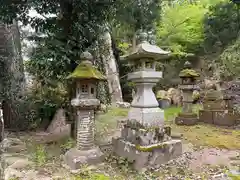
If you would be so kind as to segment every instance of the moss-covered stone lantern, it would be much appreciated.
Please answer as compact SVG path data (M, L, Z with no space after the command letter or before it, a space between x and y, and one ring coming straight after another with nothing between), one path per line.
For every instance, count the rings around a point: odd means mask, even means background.
M76 144L76 148L71 149L66 153L64 158L65 162L72 170L79 169L81 165L86 164L90 164L94 163L101 162L103 155L99 148L94 145L94 129L95 115L94 110L99 107L100 101L96 97L96 90L97 82L102 80L106 80L105 76L100 73L92 64L93 56L88 52L84 52L81 56L81 62L74 71L74 72L69 75L67 79L73 79L76 87L75 96L71 101L71 105L75 108L76 112L76 120L77 132L76 139L77 143Z
M197 114L193 113L192 109L193 99L193 92L194 90L198 90L200 88L196 85L196 81L197 79L200 75L198 72L191 68L191 64L187 61L184 66L184 69L180 72L179 76L181 79L181 84L179 85L179 89L182 91L183 95L183 107L182 111L175 120L176 124L181 125L193 125L197 123L198 121L198 119Z
M147 33L142 33L140 36L140 42L134 50L129 54L123 57L125 59L135 67L134 72L129 74L128 75L128 80L132 81L136 85L137 91L133 98L129 112L127 122L121 132L121 137L117 138L113 138L113 151L118 155L127 159L132 162L135 169L141 171L145 168L153 167L154 168L163 163L165 163L172 159L182 154L182 147L181 140L175 140L171 139L171 127L164 127L164 111L158 107L159 105L155 95L152 90L153 86L160 80L163 73L155 70L156 65L156 61L167 57L169 53L161 49L161 48L146 41L147 37Z

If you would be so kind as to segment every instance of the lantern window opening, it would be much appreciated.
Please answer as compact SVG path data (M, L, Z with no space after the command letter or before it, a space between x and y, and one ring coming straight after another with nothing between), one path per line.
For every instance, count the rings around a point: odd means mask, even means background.
M86 94L88 94L88 85L86 84L82 84L81 87L81 93Z
M95 93L94 87L91 87L90 90L91 94L94 95Z

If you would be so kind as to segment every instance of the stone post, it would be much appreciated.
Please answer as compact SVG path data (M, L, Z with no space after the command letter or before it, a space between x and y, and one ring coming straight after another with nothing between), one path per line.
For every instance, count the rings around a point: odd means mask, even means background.
M83 164L92 164L101 163L103 156L103 154L98 147L94 145L94 133L95 111L100 105L100 101L96 97L96 86L98 81L106 79L97 69L93 67L92 62L92 55L88 52L84 52L81 56L81 63L77 67L72 74L70 74L68 78L74 79L76 85L75 98L71 102L71 104L75 109L77 113L76 118L76 125L77 129L76 138L76 147L68 151L65 155L64 160L66 164L71 168L69 169L75 170L79 169Z
M1 130L0 135L0 180L4 180L4 174L6 162L5 163L4 154L5 150L3 146L4 134L4 122L3 117L2 104L0 104L0 132Z
M182 147L181 140L171 140L171 127L164 127L164 111L159 108L157 99L152 89L162 76L162 72L156 71L156 61L162 59L167 58L169 53L163 50L156 45L152 45L146 41L147 37L147 33L142 33L139 37L139 43L135 49L128 55L127 55L122 58L129 61L134 68L134 72L128 75L128 80L129 80L135 83L137 90L132 101L128 116L128 120L122 130L120 138L113 138L113 150L116 154L125 158L134 163L133 165L135 169L141 171L149 167L156 167L180 155L182 151Z
M179 89L182 91L183 95L183 108L181 113L176 117L175 122L178 125L193 125L197 123L198 122L198 118L196 113L195 115L192 110L193 100L193 91L199 89L197 85L196 84L196 78L200 76L196 71L191 68L191 64L188 62L186 62L185 65L185 69L180 72L179 76L181 79L181 84L179 85Z

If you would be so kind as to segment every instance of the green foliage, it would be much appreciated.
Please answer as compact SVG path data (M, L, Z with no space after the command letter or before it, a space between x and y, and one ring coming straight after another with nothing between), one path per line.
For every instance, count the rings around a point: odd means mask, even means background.
M102 173L98 173L94 172L86 166L84 166L80 169L80 173L79 171L78 175L73 176L71 179L72 180L110 180L110 177L105 175Z
M204 8L202 4L198 3L194 4L189 4L188 1L180 4L176 4L173 6L167 7L164 12L161 22L157 29L158 41L159 46L165 46L169 48L173 53L177 55L184 56L188 55L188 53L196 53L202 43L204 38L203 19L206 12L206 8Z
M36 87L33 87L32 91L27 94L24 101L26 106L22 106L23 110L25 110L25 119L28 121L29 128L36 128L40 126L38 125L42 125L45 129L51 121L57 109L64 105L67 99L67 93L65 89L60 85L56 87L38 84ZM27 108L28 111L26 111Z
M154 22L158 20L160 18L161 2L160 0L147 0L149 1L141 0L138 1L134 0L122 0L122 4L118 10L117 9L116 19L117 19L121 22L131 25L134 31L141 30L139 29L148 30L152 30L153 27L154 29Z
M100 32L102 32L104 23L112 16L115 10L119 5L118 1L112 0L104 1L104 2L96 0L91 1L77 0L70 1L60 0L52 2L45 0L38 0L33 2L27 1L22 2L22 1L11 3L7 0L3 1L0 7L0 17L5 22L10 22L14 19L22 21L24 25L31 25L37 32L44 33L46 37L35 35L29 38L37 42L37 47L33 50L29 64L30 69L30 73L46 83L52 80L63 80L68 74L74 70L77 64L76 62L79 58L80 54L96 40ZM31 18L28 14L29 9L34 9L44 18L37 17ZM54 16L47 16L51 14Z
M205 40L204 44L206 52L216 52L220 51L237 39L240 27L240 20L239 9L237 5L228 1L219 1L221 2L217 4L210 7L208 12L205 17L204 22Z
M37 165L39 166L43 166L47 161L47 153L45 147L46 146L41 145L37 145L35 151L33 155L33 158Z
M223 52L220 57L220 61L222 69L222 77L225 79L235 78L239 78L240 70L240 55L239 57L240 51L240 36L234 43L226 48Z
M72 139L67 139L67 141L66 141L60 145L60 147L63 153L64 152L65 153L66 152L70 149L74 147L75 143L76 142Z

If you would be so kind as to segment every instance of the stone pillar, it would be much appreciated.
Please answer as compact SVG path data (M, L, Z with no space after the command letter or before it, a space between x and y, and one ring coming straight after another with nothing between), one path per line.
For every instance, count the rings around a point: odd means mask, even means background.
M96 82L100 80L105 80L105 78L98 70L93 67L91 62L92 58L91 54L85 51L81 56L82 61L74 71L68 78L74 79L76 84L76 96L71 102L71 104L75 109L77 113L76 120L77 133L76 134L76 147L66 152L64 159L65 163L71 168L69 169L75 170L79 169L82 165L87 164L95 164L100 163L103 159L103 154L99 148L94 143L94 129L95 115L95 111L100 105L100 101L96 97Z
M77 113L78 118L77 125L77 143L76 145L78 150L86 150L90 149L94 147L94 110L78 110Z
M186 62L185 65L185 69L180 72L179 77L180 77L182 82L181 83L178 88L182 91L183 95L183 105L182 112L176 117L175 122L178 125L195 125L198 121L198 119L197 114L194 114L192 109L193 101L193 91L199 89L197 85L196 84L196 78L200 76L195 70L191 69L191 64L188 62Z
M134 163L133 165L135 169L141 171L149 167L156 167L182 154L182 147L181 140L171 140L171 129L168 127L164 127L164 111L160 109L155 95L152 89L162 76L162 72L156 71L156 60L163 59L167 57L169 53L154 45L152 45L146 41L147 37L147 34L141 33L139 43L134 51L122 58L129 61L134 68L134 72L128 75L128 79L136 84L137 91L132 101L128 116L128 120L122 130L120 138L113 138L113 150L116 154L125 158Z

